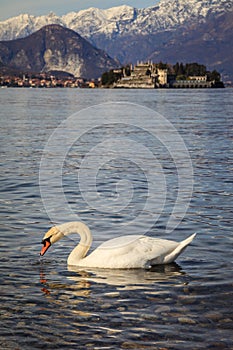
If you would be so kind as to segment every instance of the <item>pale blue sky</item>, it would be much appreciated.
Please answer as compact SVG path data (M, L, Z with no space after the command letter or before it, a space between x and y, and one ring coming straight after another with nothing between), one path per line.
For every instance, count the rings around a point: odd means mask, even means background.
M51 11L58 15L62 15L72 11L78 11L82 9L86 9L90 7L95 7L104 9L116 6L125 5L132 6L138 8L143 8L155 5L159 0L0 0L0 21L16 16L22 13L27 13L38 16L39 15L47 14Z

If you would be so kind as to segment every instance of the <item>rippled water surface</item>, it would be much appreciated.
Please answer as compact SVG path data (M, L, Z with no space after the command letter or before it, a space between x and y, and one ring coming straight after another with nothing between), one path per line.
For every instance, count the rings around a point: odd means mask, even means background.
M1 308L0 349L22 350L41 349L227 349L233 349L232 322L232 283L232 228L233 212L232 205L233 161L232 147L233 135L233 93L231 89L217 90L153 90L149 91L46 89L0 89L1 107L0 113L1 123L1 162L0 166L1 192L0 263ZM75 244L72 239L66 239L50 249L42 259L39 255L42 237L52 224L48 212L42 203L39 182L39 172L42 153L48 139L56 127L74 113L90 106L113 101L122 101L140 104L158 112L171 122L185 142L191 158L194 176L193 192L189 208L183 220L173 232L165 233L166 224L179 184L176 171L163 147L158 145L158 160L164 170L168 191L165 205L160 217L147 234L151 236L181 240L196 231L198 236L174 264L154 267L150 270L108 270L67 268L66 260L68 252ZM129 164L122 154L120 167L117 158L110 161L99 171L97 183L99 194L109 200L117 196L116 185L121 179L133 184L133 195L131 205L122 212L115 214L110 210L105 212L93 209L80 192L77 174L81 161L90 147L91 138L88 133L82 140L71 146L63 165L63 187L68 203L92 229L94 238L93 247L110 238L114 238L116 225L131 221L143 210L148 190L147 177L133 162ZM58 199L54 197L54 208L63 216ZM143 133L137 136L138 143L145 136L144 144L149 144L150 140ZM95 128L93 140L98 141ZM132 134L138 130L123 130Z

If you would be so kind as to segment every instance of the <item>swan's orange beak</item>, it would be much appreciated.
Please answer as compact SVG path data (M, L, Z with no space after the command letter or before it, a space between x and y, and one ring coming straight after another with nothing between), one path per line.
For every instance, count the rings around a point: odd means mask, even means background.
M42 257L51 245L50 240L50 238L46 239L45 238L42 242L43 246L41 250L40 254Z

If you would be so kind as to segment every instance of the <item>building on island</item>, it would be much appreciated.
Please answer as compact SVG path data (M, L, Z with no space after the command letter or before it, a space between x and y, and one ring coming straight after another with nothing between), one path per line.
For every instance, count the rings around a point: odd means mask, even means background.
M207 75L203 75L205 76L191 76L187 77L189 78L189 80L200 82L204 82L202 81L206 82L207 80Z
M130 65L130 70L123 69L123 76L115 83L114 83L113 87L118 88L154 88L155 86L155 68L153 64L149 62L147 63L140 62L135 66Z
M168 69L158 68L157 64L150 62L139 62L133 67L131 64L130 68L130 72L123 68L123 73L121 78L116 82L113 85L114 88L145 88L152 89L158 87L169 87L168 80Z
M137 88L148 89L154 89L155 85L155 80L157 75L156 72L156 65L151 62L139 62L133 67L131 64L130 68L131 69L126 72L125 68L123 71L123 76L112 86L115 88L134 88L139 89Z
M168 66L163 64L158 64L150 62L138 62L135 66L131 65L126 68L122 70L121 74L117 71L120 77L117 81L113 83L113 88L142 88L146 89L161 88L205 88L220 87L224 87L224 85L217 86L216 80L208 80L207 74L203 75L184 76L180 77L176 76Z
M157 83L162 86L167 86L168 82L168 70L166 69L159 69L158 67L157 72L158 81Z
M207 75L203 75L205 76L190 76L185 80L177 80L173 82L172 87L175 88L211 88L215 82L207 80Z

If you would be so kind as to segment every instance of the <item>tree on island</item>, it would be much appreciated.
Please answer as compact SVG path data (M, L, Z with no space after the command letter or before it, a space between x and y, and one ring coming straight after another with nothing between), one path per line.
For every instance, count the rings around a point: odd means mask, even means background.
M113 85L112 84L120 79L122 75L123 74L117 71L116 73L113 69L108 72L104 72L102 75L101 79L102 85L107 86Z

